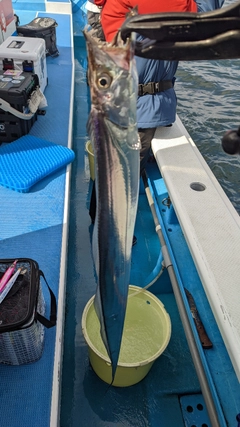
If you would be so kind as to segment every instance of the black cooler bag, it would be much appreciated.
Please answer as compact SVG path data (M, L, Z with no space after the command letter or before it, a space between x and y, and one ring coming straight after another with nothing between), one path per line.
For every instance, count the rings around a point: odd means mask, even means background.
M56 32L57 22L53 19L49 17L40 17L34 19L28 24L21 26L17 26L17 32L19 36L28 37L35 37L44 39L46 44L46 55L54 57L59 55L59 52L57 48L56 41Z
M16 265L16 269L22 267L22 271L6 296L0 304L0 363L11 365L19 365L31 363L39 359L43 352L45 327L50 328L56 325L56 299L45 278L36 261L28 258L19 258ZM45 317L45 302L39 277L43 277L46 285L50 294L50 315L49 319ZM0 260L0 278L14 261L14 259L8 259L4 260Z

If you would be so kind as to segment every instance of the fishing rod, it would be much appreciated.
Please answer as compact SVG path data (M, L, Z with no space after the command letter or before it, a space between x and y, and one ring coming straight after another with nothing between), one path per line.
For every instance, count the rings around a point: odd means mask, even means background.
M195 338L188 315L184 299L184 297L188 298L185 293L181 292L180 287L174 269L169 252L167 248L165 240L160 223L159 223L156 205L148 181L147 173L144 170L142 177L148 202L150 207L161 247L164 263L168 271L169 277L172 285L173 291L178 308L180 317L182 322L185 334L196 371L209 416L212 426L217 427L221 427L224 419L221 408L217 401L213 397L209 383L210 379L210 374L206 365L204 368L199 348L196 342ZM211 388L214 388L213 383Z
M144 40L136 42L135 53L138 56L151 59L173 60L182 61L233 59L240 58L240 0L232 5L224 8L209 12L199 13L181 12L138 15L136 9L132 12L123 24L120 30L121 36L124 41L129 37L132 32L137 33L144 37ZM240 155L240 125L238 130L233 130L226 132L221 141L223 150L228 154L233 155Z

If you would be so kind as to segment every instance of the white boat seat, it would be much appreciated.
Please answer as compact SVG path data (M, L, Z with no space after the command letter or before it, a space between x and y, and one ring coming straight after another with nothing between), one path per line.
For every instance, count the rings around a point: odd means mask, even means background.
M239 381L240 381L240 217L208 166L178 117L176 121L171 128L162 127L157 129L152 144L152 148L180 224L211 307Z

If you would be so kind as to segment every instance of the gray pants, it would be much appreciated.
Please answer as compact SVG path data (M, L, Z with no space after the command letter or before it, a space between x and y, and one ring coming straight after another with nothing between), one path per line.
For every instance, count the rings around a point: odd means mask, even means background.
M151 149L151 142L156 130L156 128L149 128L143 129L145 128L139 128L138 131L141 143L140 158L140 175L141 175L145 168L146 164L148 160Z

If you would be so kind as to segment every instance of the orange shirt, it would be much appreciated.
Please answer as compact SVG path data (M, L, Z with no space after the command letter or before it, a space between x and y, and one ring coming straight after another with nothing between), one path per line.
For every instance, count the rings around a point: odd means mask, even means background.
M126 18L126 15L133 7L138 6L138 13L141 14L159 13L166 12L197 12L197 5L194 0L107 0L102 10L101 17L101 21L104 33L107 41L111 41L116 33L119 29L123 23Z

